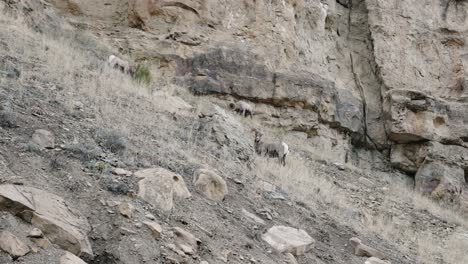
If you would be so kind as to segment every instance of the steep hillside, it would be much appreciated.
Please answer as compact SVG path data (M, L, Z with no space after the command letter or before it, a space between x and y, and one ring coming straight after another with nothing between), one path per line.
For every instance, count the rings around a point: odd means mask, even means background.
M52 0L48 1L12 0L0 2L0 227L0 263L104 263L114 264L161 263L381 263L366 259L373 255L391 263L468 263L465 250L468 245L468 100L468 1L329 0L237 1L185 0L177 1L143 0ZM263 131L263 141L288 143L289 151L284 168L276 159L255 153L254 130ZM290 235L298 230L308 246L278 250L267 237L277 226L285 226ZM107 60L111 53L125 59L147 76L125 74L108 66ZM253 118L238 115L229 104L243 99L255 108ZM355 251L354 236L366 244Z

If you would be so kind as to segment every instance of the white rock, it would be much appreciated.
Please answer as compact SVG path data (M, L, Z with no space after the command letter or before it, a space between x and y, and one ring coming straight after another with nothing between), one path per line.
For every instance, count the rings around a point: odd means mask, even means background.
M23 256L29 253L30 251L29 247L15 236L11 233L7 231L0 231L0 249L12 256L14 258Z
M161 236L162 231L162 227L157 223L153 221L146 221L142 223L144 224L151 230L152 234L155 238L160 238Z
M60 264L88 264L85 262L81 259L73 254L69 252L66 252L60 259Z
M354 253L356 256L375 257L380 259L384 259L385 257L383 253L373 248L362 243L360 239L355 237L354 237L349 240L351 244L354 249Z
M28 237L37 238L42 238L43 236L43 234L41 230L37 228L35 228L29 233Z
M116 168L112 170L112 173L116 175L123 176L131 176L132 174L132 172L121 168Z
M262 239L266 242L277 251L281 253L289 252L297 256L302 255L309 250L315 243L314 239L309 236L306 231L290 227L282 226L273 226L266 233L262 235Z
M55 138L52 132L49 131L44 129L37 129L32 136L32 142L38 145L42 148L54 148L55 144Z
M126 216L124 217L132 218L134 211L134 206L132 204L125 202L120 204L119 204L118 208L121 215Z
M227 196L228 190L227 185L224 179L213 171L206 169L200 169L195 172L193 178L193 183L196 190L211 200L221 202L224 198L226 194Z
M138 182L139 188L138 195L140 198L164 211L170 211L173 207L173 203L174 197L189 198L191 195L187 188L183 179L181 176L163 168L154 168L150 169L146 169L135 172L134 176L142 179Z
M155 220L156 219L154 215L152 214L146 214L145 217L151 220Z

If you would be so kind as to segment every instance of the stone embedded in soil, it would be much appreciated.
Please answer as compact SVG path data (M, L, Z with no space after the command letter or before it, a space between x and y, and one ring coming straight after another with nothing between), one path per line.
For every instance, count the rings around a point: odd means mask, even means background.
M362 243L362 241L358 238L354 237L349 240L351 244L354 249L354 254L357 256L372 257L376 257L380 259L385 259L385 255L381 252L373 248Z
M121 215L122 215L128 218L132 218L134 211L135 208L134 207L132 204L125 202L120 204L119 204L118 208Z
M256 215L247 211L247 210L243 208L242 210L241 210L244 216L253 222L257 224L264 225L266 224L265 221Z
M30 248L13 234L7 231L0 231L0 249L12 256L14 258L20 257L25 255L29 253L30 252Z
M371 257L369 258L368 258L364 264L390 264L390 262L385 261L375 257Z
M197 191L213 201L218 201L218 202L222 201L228 192L227 184L223 178L214 172L210 170L206 169L198 169L194 174L193 179L193 183Z
M87 264L87 263L78 257L73 254L69 252L66 252L60 259L60 264Z
M181 228L177 227L174 228L175 240L175 245L186 254L190 255L194 255L197 251L198 249L198 245L202 242L193 235L187 231Z
M313 238L309 236L307 232L303 230L285 226L272 226L266 233L262 235L262 239L266 242L277 251L281 253L289 252L296 256L303 255L313 247L315 242Z
M86 219L75 211L70 210L70 205L65 202L61 197L32 187L11 185L0 185L0 210L7 210L12 214L20 217L27 222L40 229L50 241L71 252L78 255L93 255L90 243L86 234L90 231L90 226Z
M131 176L132 174L132 172L121 168L116 168L112 170L112 173L116 175L123 176Z
M35 238L39 238L43 237L43 234L41 230L37 228L35 228L29 233L28 237Z
M191 195L186 185L184 180L181 176L163 168L152 168L138 171L134 173L134 176L141 179L138 183L139 188L138 195L140 198L164 211L170 211L173 207L174 197L189 198Z
M295 257L290 253L286 253L287 263L290 264L298 264L298 263Z
M46 238L42 237L43 238L31 238L32 243L33 242L39 247L43 249L47 249L51 245L50 241Z
M49 131L44 129L37 129L32 136L32 142L38 145L42 148L54 148L55 144L55 138L52 132Z
M142 223L144 224L151 230L152 234L155 238L159 238L161 237L162 229L161 225L153 221L146 221Z

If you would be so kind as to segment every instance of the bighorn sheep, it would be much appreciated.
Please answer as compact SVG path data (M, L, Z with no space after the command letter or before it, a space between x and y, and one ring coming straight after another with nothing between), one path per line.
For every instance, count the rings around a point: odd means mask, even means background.
M276 143L263 142L262 139L263 134L259 131L255 129L255 138L254 145L255 151L258 155L262 155L272 157L277 157L281 165L285 166L286 162L285 161L286 157L289 153L289 149L288 145L284 142Z
M108 59L108 63L111 68L118 69L127 74L131 73L130 70L130 66L128 62L114 55L110 55Z
M230 108L235 110L238 113L245 117L250 116L252 119L253 115L253 108L251 105L244 101L239 101L236 103L231 103L229 104Z

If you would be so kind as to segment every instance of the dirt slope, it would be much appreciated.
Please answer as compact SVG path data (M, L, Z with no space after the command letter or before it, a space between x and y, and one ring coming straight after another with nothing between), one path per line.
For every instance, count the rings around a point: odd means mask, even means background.
M243 118L227 107L231 96L192 93L198 79L189 86L185 80L172 79L176 66L151 50L144 50L156 39L151 33L125 26L126 18L116 24L116 17L126 16L127 6L118 1L118 6L104 2L91 7L91 1L79 1L79 12L67 1L52 1L54 5L41 1L9 1L1 3L0 32L0 98L1 102L0 157L0 187L10 184L37 188L63 197L70 210L87 218L91 231L87 234L93 250L93 256L79 255L86 263L202 263L287 263L287 257L276 252L260 238L272 225L284 225L302 229L315 239L315 246L304 255L296 257L299 263L364 263L367 258L354 255L348 239L358 236L364 243L381 251L391 263L467 263L465 249L468 244L467 220L461 213L442 207L414 192L412 179L392 168L383 153L347 146L354 132L363 134L361 125L353 132L353 124L342 121L348 132L322 121L324 116L317 117L316 109L292 105L294 100L262 100L252 97L257 109L253 119ZM139 179L133 176L115 175L115 168L122 168L132 172L153 167L162 167L183 176L192 197L188 199L176 198L174 208L168 213L136 197ZM157 70L153 69L153 83L147 85L135 82L131 77L109 68L105 63L108 55L130 50L128 40L141 49L130 53L132 59L138 61L156 58L162 61ZM193 173L203 165L215 171L226 180L229 192L222 202L213 202L195 190L192 181ZM254 154L253 128L262 129L268 139L281 139L289 144L291 151L286 167L279 166L275 160ZM35 242L27 236L34 226L16 214L0 199L0 230L10 231L34 250ZM59 242L16 259L0 250L0 263L59 263L65 249ZM173 227L182 227L200 239L198 253L191 255L181 254L172 248L175 238ZM54 147L44 149L31 141L36 129L48 129L55 137ZM161 238L156 239L142 223L149 220L148 214L152 214L163 229ZM129 203L136 209L129 219L119 213L118 204ZM267 223L263 225L251 220L243 213L243 209L255 214ZM178 54L195 52L179 46ZM243 65L261 74L263 68ZM78 29L87 18L86 31ZM318 78L313 80L322 85L329 82ZM294 78L285 73L283 83ZM219 71L228 80L235 77ZM177 8L168 7L170 12L179 12ZM157 48L168 47L158 42Z

